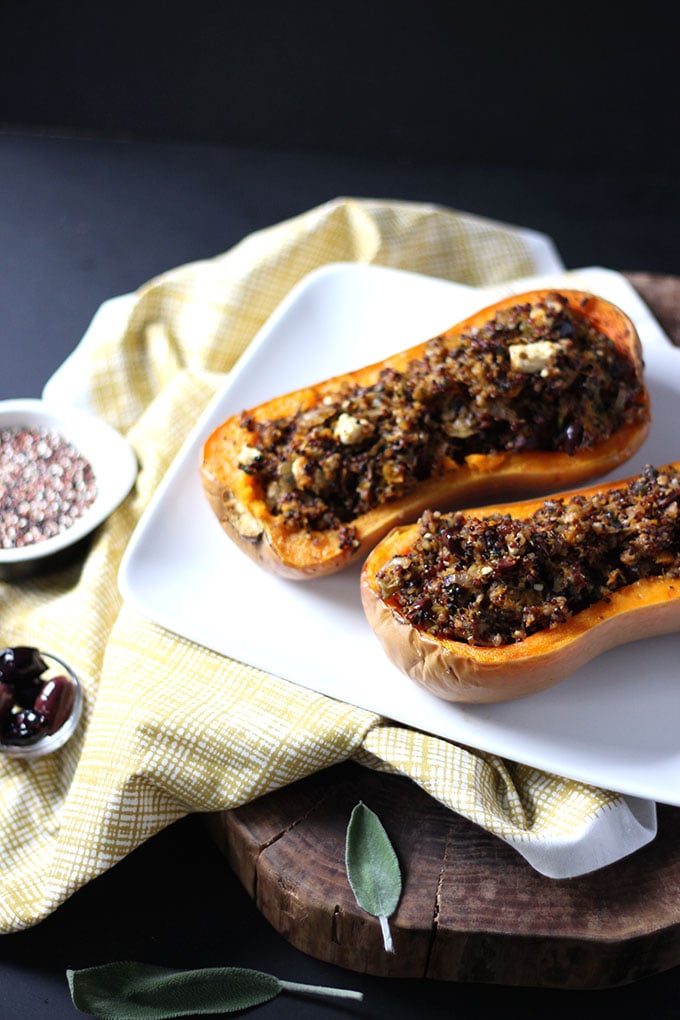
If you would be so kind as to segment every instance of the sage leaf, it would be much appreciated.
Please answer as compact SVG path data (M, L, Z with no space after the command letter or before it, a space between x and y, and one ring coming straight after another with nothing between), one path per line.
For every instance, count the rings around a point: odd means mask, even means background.
M348 879L357 902L360 907L379 919L386 952L394 953L394 947L389 927L388 920L396 909L402 892L402 882L398 859L379 817L361 801L352 810L346 834L345 860Z
M79 970L67 970L67 978L73 1003L80 1011L103 1020L165 1020L186 1016L232 1013L266 1003L283 991L342 999L362 999L362 994L350 990L329 988L283 981L271 975L252 969L232 967L210 968L184 971L135 962L118 962Z

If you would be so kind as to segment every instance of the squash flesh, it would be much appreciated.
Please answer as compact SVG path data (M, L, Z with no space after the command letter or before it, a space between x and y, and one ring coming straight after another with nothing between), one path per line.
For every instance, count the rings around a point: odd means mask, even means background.
M296 580L335 572L366 555L395 525L415 519L426 507L449 508L486 500L554 491L605 474L630 458L648 435L650 417L648 395L643 391L640 421L621 427L606 440L572 454L546 451L476 453L423 482L402 497L361 514L351 522L356 539L353 546L343 545L339 529L295 531L269 510L258 481L239 468L239 458L248 435L241 425L241 414L230 417L209 436L204 445L201 473L204 492L223 529L245 552L270 571ZM347 384L365 387L374 383L385 366L399 371L424 353L427 341L375 364L265 402L247 412L256 421L275 420L315 406ZM575 308L628 355L640 380L643 370L640 342L633 324L619 308L600 298L577 291L560 291ZM466 332L487 322L496 311L523 302L534 303L546 295L548 291L535 291L513 295L474 314L445 333L444 337Z
M623 643L680 631L680 578L665 575L644 578L613 593L552 628L539 631L520 641L496 647L477 646L439 638L419 630L398 616L380 596L377 574L392 557L407 555L417 536L418 524L395 529L375 547L363 566L360 583L362 603L367 618L389 659L405 674L432 693L446 700L474 703L488 703L513 700L544 690L563 680L597 656ZM534 499L464 510L466 517L505 514L520 518L529 517L544 500ZM618 481L561 493L565 499L577 491L585 495L609 490L626 483ZM680 470L680 462L669 465L672 470Z

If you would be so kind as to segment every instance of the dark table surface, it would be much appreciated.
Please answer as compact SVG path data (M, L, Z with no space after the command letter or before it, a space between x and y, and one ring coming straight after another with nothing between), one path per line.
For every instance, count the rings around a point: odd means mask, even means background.
M340 195L423 200L534 228L552 235L568 268L601 264L614 269L680 275L678 236L680 189L670 175L566 169L546 171L424 159L345 156L184 142L103 140L16 131L0 132L0 398L38 396L46 380L75 346L102 300L131 290L170 267L221 253L249 233ZM0 1019L75 1018L65 979L65 970L120 959L138 959L179 967L238 965L264 970L289 980L362 989L364 1003L342 1007L282 996L258 1010L262 1017L487 1017L501 1010L504 1016L599 1017L606 1011L618 1019L676 1017L680 1000L680 968L622 988L591 993L376 979L340 970L300 954L268 926L238 884L199 818L189 817L158 836L79 892L38 927L0 939Z

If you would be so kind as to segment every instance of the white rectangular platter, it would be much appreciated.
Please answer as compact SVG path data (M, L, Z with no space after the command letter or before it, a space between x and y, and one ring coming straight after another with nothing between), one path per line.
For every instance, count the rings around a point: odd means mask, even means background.
M680 356L635 291L620 274L596 267L526 279L485 291L436 279L374 266L338 264L315 271L297 286L266 324L191 434L135 531L120 568L121 593L138 612L175 633L287 680L436 735L619 792L680 806L680 634L633 643L607 653L550 691L502 705L464 706L446 703L419 689L389 663L363 616L358 590L358 567L332 577L303 582L287 581L266 574L229 541L202 495L199 473L202 443L212 429L229 415L281 393L369 363L435 335L500 296L540 286L571 286L595 292L621 305L635 321L642 340L653 411L652 432L639 454L610 477L627 477L648 463L660 464L680 458Z

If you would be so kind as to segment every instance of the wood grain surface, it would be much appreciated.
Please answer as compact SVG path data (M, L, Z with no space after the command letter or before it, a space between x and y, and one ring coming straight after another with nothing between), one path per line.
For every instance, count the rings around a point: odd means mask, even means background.
M680 965L680 809L659 806L659 832L652 844L608 867L580 878L558 881L541 876L503 842L439 804L409 780L344 763L234 810L208 817L209 824L226 857L266 919L287 940L310 956L359 972L385 976L533 986L591 989L622 985ZM358 907L348 883L344 865L344 840L351 809L361 800L379 814L399 857L404 884L401 901L391 923L395 954L385 954L378 922ZM628 277L674 342L680 345L680 278L629 272Z
M385 976L586 989L610 987L645 977L680 963L680 809L659 807L659 835L650 845L611 866L573 880L551 880L537 873L513 849L467 820L444 808L408 779L377 773L347 762L232 811L211 817L212 828L229 862L265 918L294 946L314 957L355 971ZM379 815L392 841L402 869L404 893L390 924L396 953L385 954L378 922L358 907L348 883L344 865L344 840L351 809L361 800Z

